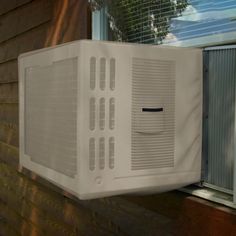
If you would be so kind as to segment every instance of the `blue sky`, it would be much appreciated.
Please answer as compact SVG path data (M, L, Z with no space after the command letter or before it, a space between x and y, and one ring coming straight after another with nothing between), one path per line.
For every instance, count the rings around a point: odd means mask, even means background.
M189 5L181 15L181 16L174 18L171 21L170 33L164 43L176 43L180 44L195 39L195 43L197 38L201 39L201 44L204 44L204 39L208 43L217 44L223 41L233 41L234 38L236 43L236 0L190 0Z

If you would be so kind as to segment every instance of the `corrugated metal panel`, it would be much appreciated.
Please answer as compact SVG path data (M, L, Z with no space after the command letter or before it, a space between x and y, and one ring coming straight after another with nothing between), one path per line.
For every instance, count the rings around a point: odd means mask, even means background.
M205 101L208 107L208 115L204 114L206 118L205 123L205 137L206 135L206 128L207 130L207 150L205 148L204 152L207 156L207 160L205 168L205 181L210 184L229 190L233 190L234 150L234 138L235 116L235 102L236 68L236 48L223 49L216 49L205 52L205 65L207 72L205 79L207 79L208 89L208 96L204 96L209 101Z

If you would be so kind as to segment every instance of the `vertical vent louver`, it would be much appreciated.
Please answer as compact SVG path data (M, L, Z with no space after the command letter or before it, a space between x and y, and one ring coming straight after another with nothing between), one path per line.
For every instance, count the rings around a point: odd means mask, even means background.
M103 90L105 89L106 77L106 60L105 58L101 58L100 61L100 89Z
M103 137L102 136L99 140L99 167L100 169L104 169L105 167L105 138Z
M89 128L91 132L91 136L89 140L89 170L92 171L98 168L101 170L105 169L106 164L109 169L114 169L115 165L115 141L114 137L110 137L108 140L103 137L98 138L93 137L98 131L102 132L107 130L114 131L115 127L115 97L112 96L115 90L116 68L116 61L114 57L109 59L102 57L103 58L90 57L90 81L89 85L90 87L91 95L89 103L90 108L89 111ZM99 95L101 97L97 99L94 98ZM99 165L96 168L96 163ZM107 87L106 84L106 78L107 80ZM98 85L96 88L96 83ZM108 76L105 74L108 73ZM96 142L97 144L97 149L96 146ZM106 112L108 113L106 116Z
M115 60L113 57L110 61L110 89L113 90L115 89L115 75L116 73Z
M114 168L114 160L115 146L115 142L114 137L110 137L109 140L109 168L112 169Z
M104 130L105 128L105 98L100 98L99 107L99 122L100 130Z
M112 131L114 129L115 125L115 100L114 98L110 98L109 103L109 127Z
M93 90L95 89L96 85L96 59L95 57L91 57L90 62L90 89Z
M95 138L90 138L89 143L89 168L91 171L95 169Z
M96 106L95 102L96 102L95 98L93 97L94 98L90 98L90 115L89 122L90 130L94 130L95 128L95 123L96 119L95 121L96 116L95 112Z

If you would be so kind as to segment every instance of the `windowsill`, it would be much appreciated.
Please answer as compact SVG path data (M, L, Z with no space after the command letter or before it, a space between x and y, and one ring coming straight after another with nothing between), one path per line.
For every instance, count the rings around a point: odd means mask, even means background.
M224 206L230 207L236 209L236 204L234 203L233 202L233 195L215 190L207 187L200 187L193 185L192 185L179 189L180 191L191 194L194 196L195 196L208 200L221 204L226 205Z

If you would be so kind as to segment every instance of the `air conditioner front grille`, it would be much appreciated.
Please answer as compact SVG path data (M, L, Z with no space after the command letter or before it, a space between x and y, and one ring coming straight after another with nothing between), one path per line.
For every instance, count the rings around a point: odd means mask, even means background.
M132 83L132 132L131 165L131 170L139 170L159 168L170 167L174 167L174 150L175 128L175 63L172 61L166 61L137 58L133 58Z

